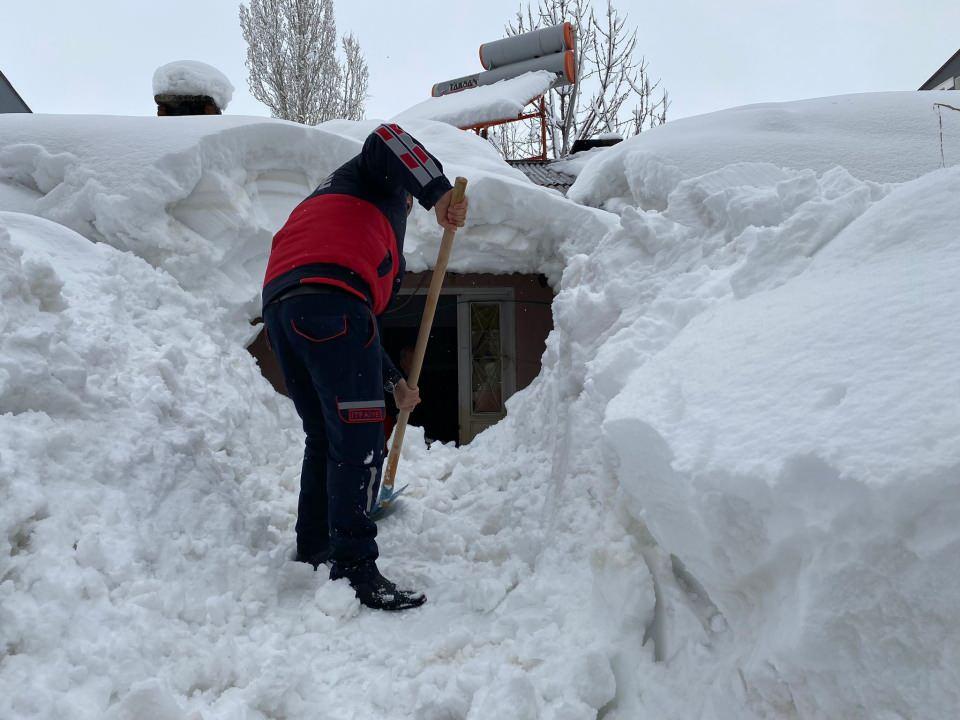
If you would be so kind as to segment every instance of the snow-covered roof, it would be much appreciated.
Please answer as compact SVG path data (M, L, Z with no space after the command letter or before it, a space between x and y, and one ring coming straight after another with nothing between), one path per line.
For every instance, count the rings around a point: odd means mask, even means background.
M682 179L706 173L739 162L765 162L781 167L825 171L839 165L861 179L883 182L900 182L913 179L941 166L939 119L933 104L938 101L950 103L956 92L913 92L854 94L781 103L756 104L673 121L590 156L569 193L574 200L595 205L614 197L625 197L645 207L664 207L668 194ZM944 112L944 160L948 166L960 162L960 113ZM659 173L644 172L643 166L659 166Z
M16 191L14 207L53 220L93 240L127 250L170 273L185 287L243 315L256 316L256 297L270 240L294 206L314 188L324 176L355 153L359 144L311 127L280 120L232 116L126 117L41 115L0 115L0 184ZM0 199L11 196L10 189L0 192ZM23 195L33 194L32 208Z
M259 314L259 292L272 238L292 210L331 171L361 150L362 143L378 122L334 121L315 128L280 120L231 116L155 117L4 115L0 117L0 199L0 208L31 212L60 223L89 238L130 251L175 276L183 286L251 319ZM510 167L487 141L443 123L413 121L404 125L442 161L447 177L468 177L471 208L467 231L459 233L449 267L454 272L543 273L557 284L565 263L560 247L598 236L615 220L610 214L578 205L530 182L522 173ZM408 221L404 253L410 271L427 270L436 260L441 234L433 214L417 206Z
M439 97L432 97L398 114L393 120L401 123L413 120L433 120L443 122L459 128L467 128L486 123L517 118L531 101L545 93L557 78L552 72L536 71L489 85L478 87Z
M960 49L958 49L931 77L927 79L919 89L922 90L929 90L937 87L945 80L953 78L960 77Z
M21 112L31 112L29 107L5 75L0 70L0 113Z
M510 165L524 173L531 181L540 186L555 189L564 193L568 190L575 180L575 176L569 174L557 168L553 161L533 160L510 161Z
M183 60L169 63L157 68L153 77L153 96L163 95L206 96L211 97L221 110L226 110L235 88L227 77L215 67L199 61Z
M465 132L445 123L430 121L408 121L403 126L440 159L449 179L464 175L469 181L467 193L471 202L466 231L458 233L448 268L453 272L502 273L543 273L554 284L558 283L565 264L565 248L575 247L616 222L614 215L604 212L588 214L592 209L568 201L556 193L532 183L523 173L507 164L492 145L472 132ZM416 272L432 268L437 256L441 235L432 212L424 211L417 205L408 222L404 251L408 270ZM362 141L376 126L377 121L331 121L318 127Z

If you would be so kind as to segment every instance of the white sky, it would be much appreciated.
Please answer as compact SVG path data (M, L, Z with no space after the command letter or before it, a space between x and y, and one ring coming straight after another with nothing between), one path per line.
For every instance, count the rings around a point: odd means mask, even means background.
M647 56L653 77L661 77L672 97L671 119L753 102L787 100L852 92L915 89L960 47L960 1L943 0L616 0L615 4L639 25L640 50ZM267 109L251 97L246 85L245 48L237 17L238 0L1 0L0 5L0 67L36 113L154 114L151 83L154 68L171 60L194 59L212 63L228 75L238 90L227 112L235 114L268 115ZM371 69L368 117L387 117L427 97L432 83L480 70L477 46L502 36L503 26L518 6L517 0L450 3L436 1L336 0L338 30L358 35Z

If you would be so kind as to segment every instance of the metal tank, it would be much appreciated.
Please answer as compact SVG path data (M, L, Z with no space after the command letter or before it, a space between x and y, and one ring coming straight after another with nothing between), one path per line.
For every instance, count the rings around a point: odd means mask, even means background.
M479 50L481 64L485 70L491 70L534 58L549 56L569 50L574 50L575 36L573 26L569 21L558 25L482 44Z

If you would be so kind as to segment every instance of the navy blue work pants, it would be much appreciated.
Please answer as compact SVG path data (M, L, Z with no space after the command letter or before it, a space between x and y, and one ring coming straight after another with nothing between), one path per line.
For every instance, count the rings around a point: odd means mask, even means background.
M365 303L344 293L297 295L271 303L264 310L264 319L271 345L281 367L289 394L301 418L306 436L296 528L298 555L308 558L329 549L332 561L345 567L377 559L376 525L369 515L376 502L384 453L383 421L385 414L380 340L375 319Z

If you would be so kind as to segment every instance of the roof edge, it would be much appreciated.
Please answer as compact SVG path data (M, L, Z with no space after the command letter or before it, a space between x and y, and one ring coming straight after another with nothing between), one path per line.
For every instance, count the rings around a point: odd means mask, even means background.
M928 89L927 86L951 63L960 56L960 49L958 49L943 65L924 82L918 90L921 91Z
M0 81L7 85L26 110L26 112L32 113L33 112L25 101L13 85L1 70L0 73Z

